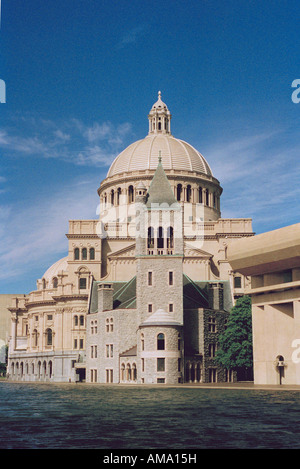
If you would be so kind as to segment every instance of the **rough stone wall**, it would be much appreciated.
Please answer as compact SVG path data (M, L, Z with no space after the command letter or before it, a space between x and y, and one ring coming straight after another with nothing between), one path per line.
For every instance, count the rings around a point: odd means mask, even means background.
M140 338L138 348L140 356L144 361L144 371L140 371L140 378L139 382L143 382L146 384L157 383L162 379L167 384L177 384L182 376L181 371L178 371L178 359L181 359L181 370L183 366L182 361L182 348L178 351L178 338L180 333L182 338L182 334L181 327L169 326L149 326L140 328ZM157 350L157 337L161 332L165 337L165 345L164 350ZM163 358L165 363L164 371L158 371L157 366L157 358ZM144 337L144 350L141 349L141 333Z
M120 379L120 364L119 355L125 352L136 345L137 341L136 330L137 332L137 317L135 309L116 309L114 310L101 312L87 315L87 328L88 332L87 337L86 360L87 372L87 382L91 381L90 373L90 369L97 369L97 382L105 383L107 379L106 374L106 370L113 370L113 382L118 383ZM91 321L97 321L97 333L91 333ZM97 356L92 358L91 350L91 346L97 346ZM113 353L111 353L111 344L113 347ZM109 356L107 356L107 344L108 346L108 352ZM113 330L111 330L111 324L113 324ZM107 325L110 327L107 332ZM109 319L108 323L105 321Z
M160 256L150 257L139 258L137 262L137 307L140 317L140 324L152 314L148 312L148 305L152 303L152 312L160 308L164 309L167 312L169 312L169 304L173 304L173 311L174 320L183 323L183 294L182 257L169 256ZM152 277L152 286L148 286L148 271L153 272ZM172 287L169 284L169 271L172 271L174 278Z

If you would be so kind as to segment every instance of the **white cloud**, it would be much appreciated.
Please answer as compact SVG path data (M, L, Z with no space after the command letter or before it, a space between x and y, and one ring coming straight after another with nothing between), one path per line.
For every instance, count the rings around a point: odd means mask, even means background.
M57 254L57 259L66 255L68 251L68 241L65 235L68 230L68 219L97 219L96 213L98 201L94 191L91 191L91 183L96 185L96 181L80 180L65 186L51 195L34 201L32 205L23 207L11 205L0 207L0 250L0 280L25 275L28 270L45 264L44 271L48 267L47 262ZM74 193L79 196L74 198ZM31 289L36 289L34 284ZM41 277L44 272L40 271Z
M95 122L89 126L77 119L72 119L58 125L52 121L28 117L25 119L23 115L20 119L22 123L21 127L15 121L14 130L14 134L11 129L0 129L0 145L4 156L46 158L54 158L63 160L78 165L98 166L99 163L109 166L113 160L126 144L126 140L131 132L131 123L125 123L115 126L108 122L99 123Z
M253 219L253 225L267 230L273 226L285 226L288 214L292 216L300 211L300 189L299 185L300 169L299 159L300 147L297 141L286 146L286 139L282 137L284 132L280 131L268 132L237 139L207 149L208 159L211 165L213 173L219 180L223 189L222 200L222 217L249 217Z

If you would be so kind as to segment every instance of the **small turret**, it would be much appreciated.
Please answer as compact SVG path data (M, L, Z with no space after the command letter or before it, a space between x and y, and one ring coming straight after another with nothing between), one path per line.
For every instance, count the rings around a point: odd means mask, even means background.
M158 95L158 99L156 103L152 107L148 116L149 122L149 135L158 134L171 134L170 122L171 120L171 114L167 106L161 99L161 93L159 90Z

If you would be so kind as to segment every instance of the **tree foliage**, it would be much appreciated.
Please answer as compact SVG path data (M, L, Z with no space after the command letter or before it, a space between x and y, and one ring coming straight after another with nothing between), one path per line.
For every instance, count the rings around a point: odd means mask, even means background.
M248 295L237 299L235 306L232 309L228 320L227 327L223 334L220 336L218 350L216 356L216 360L227 369L237 370L243 368L252 368L253 364L252 333L251 299Z

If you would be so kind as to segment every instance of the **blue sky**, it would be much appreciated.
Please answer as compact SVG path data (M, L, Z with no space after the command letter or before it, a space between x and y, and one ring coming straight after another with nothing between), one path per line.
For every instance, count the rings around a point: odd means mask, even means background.
M223 188L221 203L222 217L252 217L254 232L259 233L299 222L300 196L300 140L300 104L292 101L292 82L300 77L300 1L202 0L177 1L69 0L3 0L0 36L0 78L6 82L6 102L0 105L0 293L27 293L35 288L37 280L53 262L67 254L68 219L97 218L97 189L114 157L126 146L148 133L147 115L160 90L172 114L172 134L190 143L204 155Z

